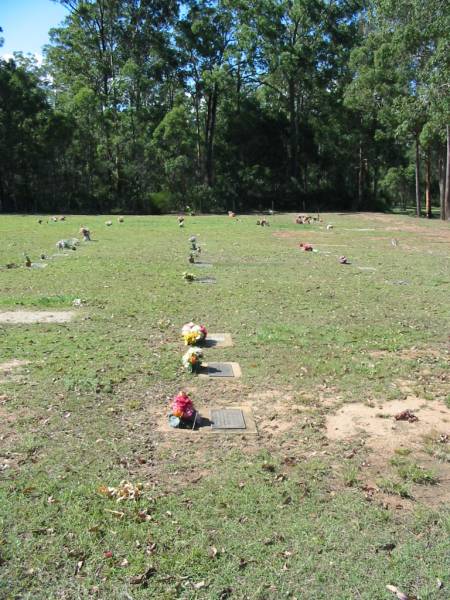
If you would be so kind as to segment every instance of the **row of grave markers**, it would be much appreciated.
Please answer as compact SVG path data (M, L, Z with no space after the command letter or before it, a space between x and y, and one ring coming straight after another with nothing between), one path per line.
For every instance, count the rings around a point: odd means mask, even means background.
M214 408L209 409L210 418L202 421L207 423L209 431L214 431L249 432L256 433L256 426L249 407L244 408L243 407L230 409ZM240 378L242 374L241 369L239 364L235 362L206 362L202 366L198 375L202 378L219 378L223 379ZM204 348L225 348L234 346L231 334L227 333L209 333L206 338L200 345ZM188 240L191 244L191 252L189 262L198 268L213 267L212 263L206 262L195 262L195 257L199 256L200 252L200 248L197 244L197 239L193 236ZM201 283L216 283L216 278L196 278L194 281Z

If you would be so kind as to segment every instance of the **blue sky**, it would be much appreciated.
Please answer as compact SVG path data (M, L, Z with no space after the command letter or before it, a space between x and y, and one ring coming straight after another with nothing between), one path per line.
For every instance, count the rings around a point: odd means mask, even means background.
M65 17L68 11L58 3L48 0L0 0L0 26L3 30L0 36L4 38L4 45L0 49L0 55L6 56L10 55L15 51L29 52L38 56L42 54L42 46L48 43L48 33L49 29L58 25Z

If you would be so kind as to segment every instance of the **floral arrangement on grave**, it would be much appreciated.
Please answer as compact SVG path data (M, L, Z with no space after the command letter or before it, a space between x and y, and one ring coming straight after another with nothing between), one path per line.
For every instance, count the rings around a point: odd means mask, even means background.
M191 264L195 263L195 256L196 256L195 252L193 252L191 251L188 258L188 262Z
M56 245L57 248L63 250L65 249L69 249L76 250L76 246L78 246L80 242L79 241L79 240L75 238L70 238L72 239L64 240L59 240Z
M184 280L191 282L196 280L194 279L196 279L194 274L189 272L184 272L182 276Z
M299 246L302 250L307 252L309 251L313 251L313 247L311 244L307 243L300 243Z
M199 255L201 252L201 247L197 244L197 240L195 236L191 236L189 239L189 241L191 245L191 255L194 255L194 257L196 252Z
M183 325L181 332L185 345L193 346L199 343L203 343L207 336L207 328L203 325L197 325L192 322Z
M191 346L183 356L182 361L183 366L188 372L193 373L197 373L202 365L203 352L200 347L195 346Z
M196 418L197 412L189 395L185 392L181 392L171 400L171 413L169 416L169 423L171 427L179 427L192 426Z
M86 227L82 226L79 231L79 234L83 237L83 241L91 241L90 234L90 230Z

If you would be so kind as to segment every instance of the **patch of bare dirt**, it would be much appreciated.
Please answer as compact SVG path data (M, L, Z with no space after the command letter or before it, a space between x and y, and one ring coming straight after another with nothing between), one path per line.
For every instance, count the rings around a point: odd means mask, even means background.
M6 383L17 380L17 377L13 370L21 369L20 368L29 364L29 361L20 360L16 359L11 360L0 364L0 383Z
M70 321L74 317L75 313L74 311L5 311L0 313L0 323L7 324L22 324L45 323L65 323Z
M449 354L449 350L447 349L432 348L428 347L424 348L410 347L412 348L405 349L398 351L374 350L367 353L373 358L381 358L390 355L402 360L409 360L433 358L437 358L444 357L448 358Z
M403 444L414 444L423 436L434 430L444 434L450 430L450 410L443 404L410 396L405 399L392 401L382 404L375 403L370 405L361 403L346 404L333 415L329 415L327 419L327 434L330 439L335 440L345 439L363 434L370 436L366 444L375 449L388 451L399 447L399 440ZM411 423L404 421L396 421L394 416L405 410L410 410L418 417L418 421Z
M405 449L410 453L409 457L424 468L434 470L439 481L434 485L414 485L413 499L433 506L437 506L450 500L450 463L437 460L424 452L426 439L449 436L450 428L450 409L440 402L428 401L410 395L406 399L370 404L357 403L344 405L335 414L327 416L326 429L328 438L333 441L344 441L348 443L363 444L368 451L368 459L363 462L366 485L377 499L391 508L410 508L413 504L411 500L383 493L377 488L376 481L390 472L389 462L399 449ZM395 416L408 409L419 420L411 422L407 420L396 420Z
M435 228L431 229L430 227L425 225L419 220L413 223L412 219L400 219L394 215L392 215L381 213L360 213L357 215L348 215L351 216L361 216L368 219L377 221L389 225L383 229L386 231L402 231L414 233L424 233L431 236L437 236L450 242L450 230L439 221L435 221Z

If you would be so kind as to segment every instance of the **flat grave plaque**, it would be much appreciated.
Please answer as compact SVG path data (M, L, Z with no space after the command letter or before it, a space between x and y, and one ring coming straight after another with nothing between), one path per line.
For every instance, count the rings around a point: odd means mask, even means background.
M209 363L207 368L209 377L233 377L235 376L232 365L228 363L220 363Z
M211 429L246 429L246 425L243 411L239 409L211 409Z
M213 265L212 263L202 262L196 262L192 264L194 265L193 266L200 268L209 268L213 267Z
M194 281L201 284L216 284L217 282L215 278L213 277L203 277L199 278L196 278Z
M233 342L230 334L216 333L209 333L207 338L201 345L206 348L217 348L215 347L222 348L229 347L233 346Z

